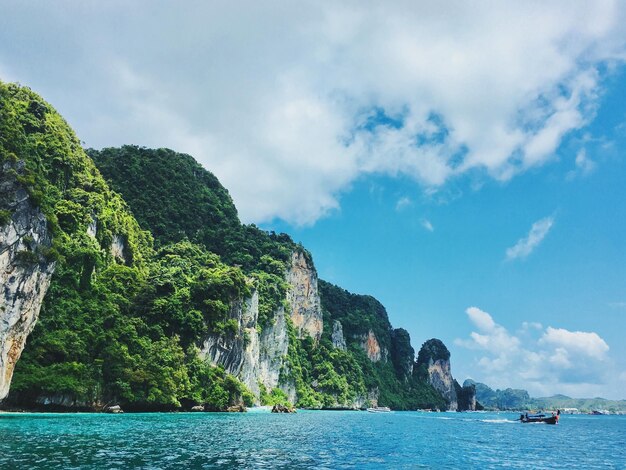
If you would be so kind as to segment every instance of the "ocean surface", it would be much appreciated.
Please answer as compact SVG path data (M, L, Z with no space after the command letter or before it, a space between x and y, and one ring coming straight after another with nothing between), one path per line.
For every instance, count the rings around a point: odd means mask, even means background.
M100 414L48 414L0 413L0 468L6 469L161 468L304 468L327 469L350 468L503 468L626 468L626 416L608 416L564 415L557 426L541 424L522 424L513 420L520 415L512 413L439 413L405 412L377 413L341 411L300 411L296 414L271 414L266 412L230 413L163 413L114 415Z

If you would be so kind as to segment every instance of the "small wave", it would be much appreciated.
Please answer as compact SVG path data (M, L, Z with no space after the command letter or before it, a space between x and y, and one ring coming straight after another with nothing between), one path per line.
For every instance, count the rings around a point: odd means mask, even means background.
M490 423L516 423L517 421L506 419L482 419L479 421L483 422Z

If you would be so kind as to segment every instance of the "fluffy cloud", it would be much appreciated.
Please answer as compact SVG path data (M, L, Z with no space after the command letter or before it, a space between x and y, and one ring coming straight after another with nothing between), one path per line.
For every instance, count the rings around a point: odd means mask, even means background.
M472 374L491 386L500 388L513 387L528 389L533 396L542 396L557 393L564 393L576 396L597 396L605 392L619 374L611 374L612 366L608 356L609 346L596 332L570 331L566 329L550 327L544 328L538 323L524 322L521 329L515 334L509 333L507 329L495 322L492 316L476 307L470 307L466 311L469 320L479 331L471 332L468 339L456 339L455 344L464 348L478 352L474 359L475 370Z
M553 345L560 349L567 351L575 351L583 355L600 360L604 360L609 349L605 341L595 333L591 332L569 331L565 329L548 327L539 342L545 344Z
M524 258L531 254L534 249L541 243L550 230L554 222L554 217L547 217L534 223L533 224L527 236L519 240L514 246L507 249L506 252L506 260L512 260L520 258Z
M549 161L565 135L586 125L593 117L600 86L602 64L625 61L624 4L608 1L535 3L377 2L187 2L183 6L164 1L47 3L5 2L0 19L0 40L13 46L0 50L0 61L10 67L13 77L43 93L69 119L87 145L98 147L131 143L156 147L166 146L193 154L229 188L244 220L257 222L279 217L297 224L311 223L338 207L338 197L360 176L371 173L408 176L431 192L456 176L478 169L501 181Z

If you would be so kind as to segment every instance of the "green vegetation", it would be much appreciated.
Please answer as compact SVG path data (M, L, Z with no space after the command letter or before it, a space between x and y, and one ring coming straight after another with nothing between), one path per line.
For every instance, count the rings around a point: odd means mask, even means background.
M262 231L254 225L241 225L237 215L237 211L229 194L214 175L198 164L191 156L166 149L153 150L134 146L124 146L120 148L109 148L99 151L88 149L89 154L113 189L121 194L129 204L142 227L152 233L157 246L186 239L202 245L209 251L218 254L225 263L234 266L239 266L246 272L261 271L282 276L284 268L291 258L291 253L298 247L288 235Z
M38 397L63 395L89 406L102 402L117 401L129 409L175 409L187 403L206 401L209 405L220 409L234 400L250 401L250 395L236 379L199 361L196 346L209 324L213 330L228 331L230 326L227 319L229 300L246 292L247 287L241 270L222 264L217 256L186 241L163 247L154 255L150 233L141 229L121 197L110 189L70 128L55 110L29 89L16 85L0 83L0 161L15 180L21 184L46 216L54 239L53 248L41 255L59 261L41 310L40 319L16 367L10 398L19 403L34 403ZM19 263L39 262L39 254L26 250L19 255ZM110 249L114 243L119 247L117 253Z
M468 379L463 384L463 388L472 386L475 388L477 401L487 409L512 410L518 410L532 408L531 403L531 398L526 390L516 389L494 390L484 384L475 382Z
M379 390L379 405L403 410L423 408L446 408L446 402L434 388L428 384L426 376L409 372L414 360L414 351L410 344L410 338L405 330L392 330L385 308L374 298L370 296L353 294L327 282L319 281L319 287L324 315L324 326L323 341L330 341L333 321L339 320L342 324L348 347L348 351L358 366L366 390ZM382 350L390 351L390 361L371 362L360 343L370 330L374 333Z
M498 389L494 390L484 383L478 383L469 379L464 382L464 387L470 386L474 386L476 390L476 398L486 409L503 410L553 410L567 408L574 408L583 413L588 413L597 410L607 410L613 413L622 413L626 412L626 400L609 400L601 398L573 398L563 395L559 395L538 398L530 397L527 391L522 389L512 389L510 388L503 390Z
M88 407L117 401L126 410L174 410L200 404L211 410L223 410L234 404L252 404L254 397L238 379L200 359L199 350L209 335L229 344L249 344L250 334L242 329L233 306L256 290L260 300L256 330L260 333L275 321L274 315L282 308L289 312L285 274L294 252L304 253L310 267L314 266L309 253L285 234L267 233L252 225L241 224L228 191L190 156L163 149L153 150L132 146L85 153L71 129L52 107L27 88L0 83L0 162L10 178L20 183L47 217L54 245L44 251L31 250L29 241L19 260L26 264L56 260L56 269L36 326L16 367L10 398L14 403L28 405L45 396L67 397ZM298 406L316 408L367 405L372 391L380 404L398 409L445 408L445 399L427 383L424 366L414 367L414 353L407 331L392 329L384 307L373 297L353 294L321 280L319 284L324 322L323 336L317 343L310 337L300 338L287 316L288 349L280 373L280 388L259 387L262 404L286 404L288 397L284 390L296 390ZM383 359L372 363L361 346L370 332L376 336ZM347 352L334 347L331 340L333 321L341 321L347 342ZM429 357L443 357L442 343L429 350ZM8 222L11 212L0 206L0 224Z
M390 332L391 328L385 308L378 300L370 296L353 294L339 287L324 281L320 280L318 285L324 313L325 332L332 332L332 321L339 320L342 324L344 334L347 339L359 336L366 336L370 330L375 334L381 347L389 351L391 347Z
M417 365L428 365L431 361L435 362L439 360L448 361L450 358L450 353L446 346L439 339L430 339L423 344L418 354L417 361Z
M260 399L261 405L271 406L276 405L291 405L287 395L282 389L278 388L274 388L268 393L267 389L264 384L260 383L259 385L260 389Z
M239 267L252 279L259 294L259 323L261 328L273 320L273 315L284 301L287 287L284 280L284 273L291 260L291 254L297 250L305 253L310 262L311 257L302 246L295 244L288 235L262 231L254 225L244 225L239 222L236 209L228 192L213 174L201 167L191 156L166 149L153 150L134 146L125 146L120 148L109 148L98 151L90 149L88 153L113 188L124 196L142 227L154 235L157 246L188 240L202 246L207 250L218 255L225 264Z
M4 209L0 210L0 226L3 225L4 225L10 221L11 217L11 213L9 210L5 210Z
M597 410L607 410L612 413L626 413L626 400L611 400L600 398L573 398L563 395L556 395L551 397L531 398L530 405L533 409L546 410L550 410L568 408L575 408L582 413L588 413Z
M281 373L281 383L295 385L298 398L297 406L308 408L324 408L351 407L356 402L365 397L366 391L363 371L350 353L335 349L327 339L323 339L317 346L310 337L298 340L295 329L288 319L289 346L287 357Z

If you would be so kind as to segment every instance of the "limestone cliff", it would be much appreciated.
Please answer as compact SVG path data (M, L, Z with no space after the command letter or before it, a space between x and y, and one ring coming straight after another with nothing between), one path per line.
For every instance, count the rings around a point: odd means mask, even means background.
M457 396L458 408L459 411L465 411L467 410L474 411L477 409L476 386L473 384L464 384L462 387L455 379L455 388Z
M259 326L259 293L255 290L250 298L233 300L230 312L230 318L235 319L238 325L238 334L209 335L201 349L201 355L213 364L223 366L225 370L240 379L259 398L261 384L268 390L278 387L284 391L292 402L297 402L297 397L294 385L288 381L281 380L281 371L285 372L285 360L289 345L289 339L286 312L282 306L273 312L272 319L267 325ZM319 296L317 288L317 275L314 269L302 251L294 251L291 257L291 263L285 274L285 280L288 285L286 300L290 308L290 318L300 337L309 336L318 342L321 336L323 325Z
M359 337L360 343L361 348L365 351L368 358L373 362L383 361L386 362L388 358L388 352L385 348L381 346L379 341L377 337L373 331L370 329L367 335L363 335Z
M257 328L259 300L258 292L254 291L249 299L239 299L233 302L229 316L238 322L239 328L237 334L213 335L207 338L201 350L201 356L207 359L213 364L223 366L227 372L239 378L258 398L261 384L270 390L279 386L280 374L289 343L285 313L282 307L275 313L273 322L262 330L260 334ZM283 389L294 403L296 399L295 392L289 384L283 384Z
M291 265L286 274L286 279L289 285L289 289L287 293L287 299L291 306L291 320L298 333L299 337L303 337L306 333L318 342L320 338L323 328L323 320L320 305L320 297L318 291L318 284L317 273L307 258L304 252L297 250L292 253L291 261Z
M450 354L444 343L437 339L430 339L423 344L419 352L416 366L426 368L428 373L428 382L448 401L448 409L455 411L458 409L457 396L455 386L455 382L452 376L450 366Z
M340 321L336 320L333 323L333 328L331 336L331 340L334 347L343 351L347 351L347 347L342 325Z
M8 393L15 365L21 354L27 337L34 327L45 294L49 286L55 263L46 260L45 253L51 248L51 239L46 218L37 206L33 204L25 187L16 180L24 168L23 161L15 164L4 162L0 176L0 210L4 216L0 223L0 315L0 399L4 398Z

